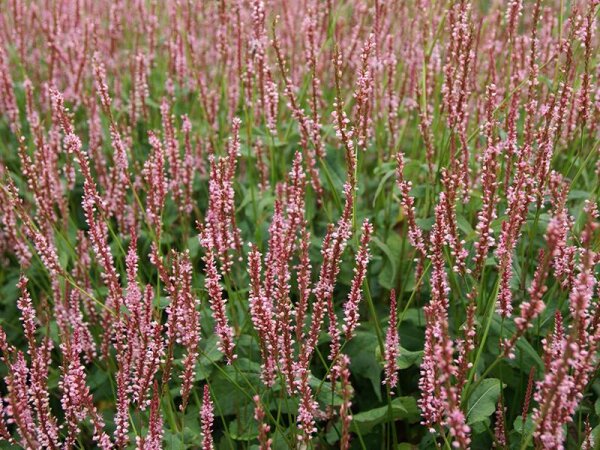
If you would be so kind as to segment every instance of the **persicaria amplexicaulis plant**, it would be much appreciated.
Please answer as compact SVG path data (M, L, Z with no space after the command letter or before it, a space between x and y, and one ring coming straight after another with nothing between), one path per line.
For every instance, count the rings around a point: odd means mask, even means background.
M206 2L12 0L0 6L0 447L34 449L385 449L592 449L600 445L600 312L598 296L600 269L600 103L597 19L599 0L515 0L500 2L218 0Z

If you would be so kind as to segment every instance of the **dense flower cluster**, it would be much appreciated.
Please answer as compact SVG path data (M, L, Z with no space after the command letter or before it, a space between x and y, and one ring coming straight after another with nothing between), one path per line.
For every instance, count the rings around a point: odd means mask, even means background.
M600 102L597 23L599 0L486 2L262 0L178 1L12 1L3 3L0 13L0 382L0 445L31 449L291 448L593 448L600 436L598 376L600 336L599 270Z

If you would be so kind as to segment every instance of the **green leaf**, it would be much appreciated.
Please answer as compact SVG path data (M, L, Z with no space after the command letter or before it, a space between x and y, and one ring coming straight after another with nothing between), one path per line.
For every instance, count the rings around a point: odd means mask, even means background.
M366 433L370 432L374 427L389 420L404 420L412 424L419 419L419 414L415 398L411 397L399 397L391 401L391 413L389 410L389 406L387 405L364 412L353 415L351 426L351 430L355 432Z
M568 195L568 199L571 200L582 200L580 199L586 200L590 198L590 193L586 191L578 190L571 190Z
M378 399L381 400L381 366L377 357L377 351L379 344L377 337L374 332L358 331L356 335L346 346L346 352L350 359L350 369L353 375L360 376L369 380L373 386L373 390Z
M397 359L398 368L402 370L412 366L420 364L421 359L424 351L411 351L401 347L400 350L399 356Z
M486 419L477 422L471 425L471 431L472 435L477 435L485 432L490 429L491 422L490 418L486 418Z
M395 169L391 169L382 177L380 181L374 196L372 205L375 208L378 198L383 190L384 187L386 182L389 178L395 174Z
M592 436L592 440L594 443L598 443L600 438L600 425L597 425L596 427L592 429L591 436Z
M259 373L254 370L255 363L244 358L239 358L236 362L236 367L229 365L219 369L214 369L210 382L212 398L215 403L215 413L224 416L238 414L240 409L252 404L251 396L261 384Z
M341 422L339 419L334 423L328 425L327 431L325 435L326 442L330 445L332 445L340 440L341 434Z
M384 265L384 268L381 273L379 277L379 281L385 288L389 289L393 286L388 286L394 283L393 282L395 278L396 272L396 264L394 256L391 250L387 244L382 242L378 237L374 236L370 239L374 244L378 246L385 255L390 263L389 267L392 270L388 269L388 265ZM392 273L386 273L386 275L382 276L384 271L390 272Z
M474 231L471 225L464 215L460 214L462 215L457 215L457 225L460 230L468 237L474 234Z
M224 354L219 350L217 346L219 339L217 335L211 335L208 339L204 340L204 346L202 346L202 350L200 358L200 363L204 365L210 365L221 360Z
M249 441L253 440L258 437L258 425L254 419L250 417L251 420L247 421L247 423L244 423L238 419L234 420L230 423L228 428L229 432L229 436L234 440L241 441Z
M482 381L475 389L469 398L467 409L467 423L472 424L484 420L494 413L500 392L502 384L500 380L494 378L490 378Z
M188 250L189 248L191 258L195 258L198 256L200 249L200 245L199 241L198 236L194 236L189 238L188 238L186 246Z
M290 436L290 432L289 429L283 431L278 428L273 433L271 437L272 439L272 450L288 450L290 447L290 443L294 441L294 436Z
M525 424L523 424L522 415L520 415L513 421L513 428L517 433L522 434L528 434L532 432L534 427L534 423L530 416L526 418Z
M206 379L210 376L214 369L214 365L223 358L223 354L217 349L218 337L212 334L209 338L201 341L201 346L202 350L198 361L195 379L197 381Z
M402 370L412 366L420 364L421 359L422 357L423 351L413 351L400 347L399 354L397 358L397 363L398 369ZM377 357L381 364L384 363L379 346L376 350Z
M324 405L329 405L338 406L342 404L343 400L338 392L332 392L332 387L331 382L323 381L310 373L309 380L309 386L315 391L319 388L318 400ZM339 387L339 383L336 385Z
M435 219L434 217L431 217L427 218L416 218L415 221L418 226L423 230L426 231L430 231L433 226Z
M171 431L170 429L165 429L163 440L167 448L174 450L182 450L186 448L184 442L182 441L180 433Z
M376 237L372 237L372 242L378 246L386 256L390 264L385 264L378 278L381 285L387 289L391 289L395 287L395 282L397 275L397 262L400 260L402 251L402 239L397 233L391 233L386 242L384 243Z
M515 358L508 360L510 364L520 365L523 371L528 373L532 365L536 365L536 370L540 373L544 371L544 364L540 356L527 340L522 337L515 343ZM500 331L503 330L502 338L509 338L515 334L514 324L504 323L503 327L499 315L494 315L491 325L491 331L496 335L500 335Z
M399 443L396 448L396 450L414 450L418 448L417 446L407 442L402 442L404 443Z

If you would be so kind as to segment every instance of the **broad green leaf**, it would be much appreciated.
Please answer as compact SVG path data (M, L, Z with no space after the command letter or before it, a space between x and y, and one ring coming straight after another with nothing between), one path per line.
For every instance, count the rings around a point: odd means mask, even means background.
M467 407L467 423L472 424L484 420L494 413L500 392L502 384L500 380L493 378L483 380L470 395Z
M195 258L198 256L200 249L200 245L199 241L198 236L193 236L189 238L188 238L186 246L187 249L189 249L191 258Z
M430 231L435 221L434 217L430 217L428 218L419 218L415 219L416 224L423 230L426 231Z
M592 437L592 441L597 445L600 439L600 425L597 425L596 427L592 429L591 435Z
M341 422L339 419L334 423L328 425L327 431L325 435L325 438L328 444L332 445L340 440L341 434Z
M391 412L389 405L382 406L371 410L353 415L352 419L351 428L354 432L367 433L371 431L375 426L388 421L404 420L410 423L417 421L419 417L419 414L415 398L411 397L400 397L392 400L391 405Z
M536 371L543 372L544 368L544 364L540 356L526 339L522 337L516 342L515 349L515 358L508 361L511 364L518 364L522 366L521 368L527 373L532 365L536 365ZM496 336L500 335L500 331L503 330L502 338L510 338L514 333L514 325L505 323L502 325L500 317L498 315L494 315L491 324L491 330Z
M415 365L419 365L424 351L411 351L401 347L400 350L399 356L397 359L398 368L402 370Z
M386 289L390 289L394 288L395 284L396 274L396 270L395 265L389 264L383 264L383 268L380 272L378 277L378 281L381 286Z
M181 433L167 429L166 429L164 433L163 440L167 448L174 450L182 450L186 448L186 447L181 437Z
M215 404L215 414L227 416L226 415L237 414L241 409L252 403L252 395L261 385L259 373L255 371L255 363L244 358L240 358L235 362L235 367L228 365L223 367L215 368L211 377L210 384L212 397Z
M408 308L404 314L403 318L403 322L411 322L419 326L424 326L425 322L425 317L424 313L423 308Z
M523 422L522 415L520 415L514 420L513 425L513 429L520 434L524 434L524 430L526 435L532 432L533 430L534 425L533 421L530 416L527 417L524 425Z
M411 351L404 348L400 346L399 355L397 358L397 363L398 369L402 370L415 365L419 365L422 357L423 351ZM383 364L384 362L379 347L377 347L376 351L378 360Z
M346 345L345 352L350 358L350 369L352 374L356 376L360 376L369 380L373 386L373 390L378 399L381 400L381 366L378 360L377 351L379 345L377 337L374 332L358 331L355 337Z
M197 367L195 378L196 381L203 380L210 376L214 369L214 365L223 358L223 354L217 349L218 338L216 335L212 335L207 339L201 340L200 345L202 349L196 368Z
M416 199L424 198L427 192L427 188L426 186L421 184L416 184L418 185L413 185L409 195Z
M568 195L568 199L571 200L582 200L580 199L586 200L590 198L590 192L579 190L571 190Z
M468 238L475 233L471 225L464 215L460 214L462 215L457 215L457 224L459 229L465 234L467 238Z
M379 247L386 256L390 264L384 264L383 269L378 278L381 285L387 289L391 289L395 287L395 282L397 275L397 262L400 260L402 251L402 240L398 234L392 232L385 243L384 243L376 237L372 237L372 242Z
M375 208L378 198L383 190L388 179L394 175L395 173L395 169L391 169L382 177L381 178L373 199L373 203L372 204L374 208Z
M475 423L470 425L471 427L471 431L472 435L477 435L485 432L490 429L491 422L490 418L489 418L484 419L484 420L476 422Z
M291 443L295 442L296 436L290 436L289 429L284 432L282 430L278 429L273 432L271 436L272 440L272 450L288 450Z
M255 439L258 435L258 425L256 421L251 417L248 418L251 420L245 420L245 421L238 419L231 421L228 427L229 435L232 439L239 441L250 441Z
M219 339L217 335L211 335L208 339L204 340L204 344L202 347L202 340L201 343L202 351L200 355L200 363L204 365L212 365L212 363L216 362L221 360L224 354L219 350L217 346Z
M391 289L396 275L396 261L392 252L388 245L375 236L370 239L376 245L377 245L386 256L389 264L384 264L384 268L380 274L379 279L380 284L387 289ZM383 276L384 271L388 272Z
M318 399L323 405L330 405L337 406L341 405L343 401L341 397L338 392L332 392L332 387L331 382L323 381L311 374L309 377L309 386L315 391L319 388ZM339 389L339 382L337 386Z

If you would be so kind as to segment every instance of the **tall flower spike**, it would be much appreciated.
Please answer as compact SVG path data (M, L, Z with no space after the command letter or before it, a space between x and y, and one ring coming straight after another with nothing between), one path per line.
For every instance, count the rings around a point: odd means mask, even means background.
M65 441L66 448L75 442L79 427L79 423L89 416L94 424L94 430L95 440L101 444L102 448L112 448L110 440L103 430L104 424L98 416L92 401L92 396L86 383L86 376L85 369L80 359L77 342L79 338L77 329L75 329L72 336L66 335L62 337L61 349L64 356L64 360L61 370L61 378L58 385L61 392L61 405L64 412L67 426L67 435Z
M596 369L596 358L600 340L597 328L589 329L589 304L595 288L596 280L592 274L595 257L592 251L584 248L580 270L570 294L570 310L573 322L569 328L568 337L564 334L559 314L556 316L555 331L551 338L544 340L546 375L538 382L534 399L539 403L533 412L533 420L536 425L534 433L536 444L546 448L564 449L564 425L573 420L572 416L579 405L590 377Z
M273 45L279 66L284 82L284 93L288 100L288 106L299 125L301 139L300 142L303 152L303 156L309 171L311 178L311 183L317 197L319 202L323 192L317 168L317 159L322 144L318 132L314 132L315 126L301 107L299 107L294 92L294 87L291 79L288 75L281 53L276 35L274 36ZM312 137L314 149L308 144Z
M8 117L11 131L17 135L20 131L19 110L13 88L13 80L12 80L9 68L10 66L7 53L6 52L3 44L0 48L0 111Z
M338 367L337 371L340 375L341 383L341 390L342 400L339 413L342 425L340 444L340 449L345 450L349 449L350 441L350 425L352 420L351 401L353 391L350 382L350 369L349 371L350 360L348 356L343 353L339 358L337 363Z
M218 160L210 154L209 202L203 227L201 231L200 239L203 246L211 249L219 260L223 273L228 273L233 263L230 253L232 249L241 250L241 243L240 232L236 225L235 212L235 206L234 177L241 146L239 133L241 122L237 117L232 122L232 137L228 140L228 155Z
M160 390L157 382L155 380L153 387L153 393L150 408L150 413L148 427L148 434L146 438L137 437L137 449L142 450L159 450L163 448L162 437L163 439L163 422L160 409Z
M106 72L105 65L100 60L100 54L96 52L93 56L92 61L94 76L94 82L96 90L101 102L104 113L112 119L111 109L112 101L111 97L110 97L108 85L106 81Z
M337 138L341 141L344 147L347 167L347 171L348 177L347 182L354 190L355 184L355 177L356 157L354 143L354 133L353 129L347 129L350 122L344 109L344 105L340 90L340 79L342 75L342 56L337 46L334 53L333 61L336 90L336 96L334 104L333 102L334 109L331 113Z
M405 215L406 215L408 227L408 238L411 245L420 253L422 257L426 257L427 253L422 231L418 226L416 222L414 200L410 193L412 187L412 183L404 178L404 155L400 150L396 155L397 166L396 181L401 193L401 204Z
M5 381L8 393L7 398L9 420L16 424L16 429L20 439L20 443L23 448L37 448L41 447L37 437L37 431L34 419L34 414L30 403L29 390L27 383L29 372L25 358L22 352L18 351L9 365L9 370Z
M507 5L506 17L507 23L508 32L511 39L514 38L514 35L517 28L519 17L521 16L523 7L523 0L510 0Z
M362 233L360 247L356 259L356 265L354 269L354 276L348 298L344 306L344 323L342 327L347 340L351 339L359 319L358 308L361 297L361 293L362 285L366 277L367 268L369 260L368 246L373 229L372 225L365 219L362 228Z
M547 290L546 281L549 273L552 257L557 251L561 244L561 237L562 231L553 225L555 221L551 220L545 236L548 247L546 251L540 250L538 258L538 265L534 274L533 280L528 290L529 300L521 303L520 308L520 316L515 319L515 333L511 339L504 342L503 346L505 356L514 357L512 350L516 342L533 324L533 320L541 314L545 307L543 296Z
M207 249L204 259L205 265L205 275L206 273L205 283L209 298L209 302L212 310L215 321L215 332L219 338L219 348L226 356L228 363L231 365L237 356L234 352L234 348L233 329L229 326L226 310L226 301L223 297L223 293L220 281L220 276L217 270L214 254L212 249Z
M468 448L470 441L470 428L466 423L466 418L460 407L460 390L452 384L452 377L459 373L454 360L455 345L449 334L448 313L448 301L449 287L445 269L444 246L447 214L445 210L442 191L440 201L435 209L435 221L431 234L431 243L432 247L431 256L432 267L431 282L431 300L425 308L426 323L424 352L419 383L421 394L419 402L422 412L423 424L432 430L435 425L447 427L450 435L454 440L453 445L462 448Z
M400 349L399 339L397 327L397 303L395 290L392 289L390 293L390 313L388 329L386 335L384 354L384 365L385 379L382 383L386 384L391 391L397 386L398 380L398 368L397 359L399 355Z
M180 310L181 314L180 321L180 336L179 340L186 350L185 356L183 361L184 371L182 375L181 391L182 401L180 408L183 412L186 407L194 380L196 363L198 356L198 345L200 338L200 316L198 310L198 300L192 291L192 267L188 250L181 256L181 264L180 291L181 299Z
M305 320L311 289L311 264L309 256L310 232L305 228L302 232L300 240L300 250L299 263L297 269L297 280L299 295L299 300L296 306L295 315L296 323L296 338L297 342L302 342L305 334L304 332Z
M28 342L28 353L30 357L29 382L27 398L32 406L38 423L36 429L37 439L42 446L49 448L57 448L59 444L58 435L58 427L50 409L50 399L47 380L50 361L49 353L51 349L49 340L44 341L38 346L35 335L37 329L36 320L36 312L33 306L31 297L27 289L27 279L22 275L18 283L21 294L17 302L21 315L21 320L26 338Z
M265 412L261 403L260 398L257 394L253 398L255 404L254 415L255 420L258 422L259 435L258 437L260 448L260 450L270 450L271 448L272 440L267 436L270 430L270 426L265 422Z
M203 394L203 400L200 413L201 425L202 446L202 450L214 450L213 438L212 436L214 417L213 406L209 386L205 384Z
M14 200L18 197L18 193L11 179L5 185L7 189L0 189L0 252L11 247L22 267L25 268L29 266L32 255L31 251L27 243L27 239L18 231L17 221L18 215L13 205ZM3 177L4 168L0 165L0 177ZM16 204L20 203L19 199Z
M522 416L522 425L524 429L528 415L531 398L532 398L535 372L535 366L532 366L529 373L527 386L524 400L523 404L521 418Z
M111 141L114 152L113 157L115 164L110 171L110 182L106 185L107 192L106 199L108 211L112 212L122 226L124 225L124 217L126 188L130 181L128 173L128 162L126 148L119 130L114 120L111 110L112 100L110 96L106 79L106 72L104 64L100 60L100 56L97 51L93 57L92 66L93 64L94 80L96 89L102 108L110 123L110 133Z
M490 247L494 245L495 241L492 234L491 224L496 218L496 195L498 184L498 165L497 158L499 154L499 149L495 142L493 134L494 125L493 116L493 110L495 106L496 86L492 84L488 86L486 94L486 111L487 117L484 129L487 140L486 148L484 152L482 164L481 186L482 192L482 206L477 217L478 221L476 227L476 231L479 238L475 244L476 254L474 258L475 264L475 276L477 279L485 263Z
M262 267L261 255L256 248L252 247L248 256L248 270L250 278L250 292L249 305L251 318L258 335L262 361L262 372L261 376L263 383L267 386L272 386L275 380L276 361L274 355L274 350L275 333L273 317L273 305L265 295L261 285L261 265Z
M330 322L329 330L331 341L329 358L333 361L337 358L340 347L340 333L337 327L337 319L334 313L332 296L337 277L339 273L341 257L351 233L351 219L353 204L353 185L349 180L344 186L345 205L336 227L330 224L323 242L321 251L322 263L318 281L313 290L315 297L311 325L307 339L303 343L301 353L301 364L308 369L308 363L317 343L326 308ZM336 379L336 375L333 371L330 375L331 379ZM348 177L352 180L354 176L349 173Z
M510 287L512 277L513 253L519 237L521 233L522 226L526 219L529 205L533 198L531 194L532 190L531 171L529 164L525 162L520 162L517 167L517 172L512 185L508 188L507 193L508 207L505 213L507 217L501 226L501 230L496 253L499 260L500 285L497 302L497 308L500 315L505 318L510 316L512 312L512 293Z
M0 440L6 441L14 446L15 442L10 433L5 418L5 411L4 400L0 398Z
M300 442L307 442L317 430L315 424L315 415L319 404L314 400L309 383L310 369L307 368L299 364L297 371L299 372L299 377L298 388L300 399L297 418L298 428L301 433L298 438Z
M16 216L22 220L24 234L31 240L51 278L55 279L62 271L56 248L54 244L52 236L48 235L37 228L25 210L25 205L12 179L8 179L6 188L3 192L7 198L6 206L12 210L11 216L13 216L8 224L15 223L15 228L10 232L17 237L15 245L22 249L18 252L24 255L31 255L25 240L18 238L18 233L16 233ZM15 218L12 213L17 213ZM0 199L4 199L3 195Z
M371 124L372 104L372 100L374 84L373 70L371 60L371 56L375 46L375 38L374 34L370 34L364 43L360 54L361 64L356 83L356 89L353 95L355 100L355 133L357 140L357 145L359 149L366 150L367 142L372 134Z
M506 410L503 400L501 396L498 402L496 411L495 416L495 421L494 436L495 438L494 447L505 448L508 442L506 432L506 422L505 418Z
M598 4L596 1L590 1L588 5L588 10L583 21L581 28L577 33L582 42L585 51L584 62L584 71L581 77L581 85L577 101L578 105L578 115L577 122L581 124L582 129L584 128L589 119L592 100L592 89L593 83L590 74L590 64L592 55L593 43L593 36L595 28L594 16L598 13L596 9Z
M50 90L53 112L59 119L63 130L66 135L64 141L69 153L73 153L79 162L84 179L84 192L82 203L85 217L89 227L88 234L98 261L103 271L102 278L108 288L108 297L105 303L104 321L110 331L105 332L103 337L102 352L107 358L111 338L114 333L113 326L114 316L119 316L122 297L122 290L114 263L114 259L108 241L108 226L102 214L106 209L105 203L101 198L92 175L88 156L82 149L81 140L74 133L73 125L64 106L64 101L62 96L57 90Z
M158 138L153 132L148 132L149 142L152 147L153 151L151 155L144 165L143 176L148 186L146 202L146 214L155 234L157 241L160 241L162 223L161 218L168 186L164 171L165 162L163 146Z
M426 323L423 359L420 370L421 374L419 385L421 396L419 403L422 413L423 420L422 424L433 430L435 425L441 423L444 411L444 400L438 395L446 378L450 378L451 370L447 373L442 372L441 362L448 363L447 358L453 354L452 346L447 350L448 338L446 333L447 325L447 295L449 290L447 283L443 253L444 231L444 214L442 204L437 204L436 209L436 221L431 232L432 252L432 263L433 271L431 277L432 296L429 304L425 308Z

